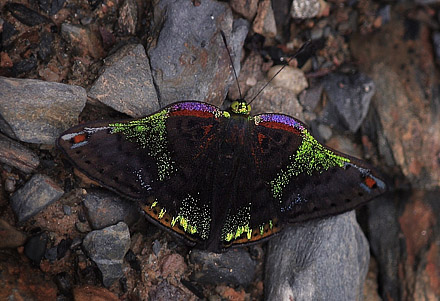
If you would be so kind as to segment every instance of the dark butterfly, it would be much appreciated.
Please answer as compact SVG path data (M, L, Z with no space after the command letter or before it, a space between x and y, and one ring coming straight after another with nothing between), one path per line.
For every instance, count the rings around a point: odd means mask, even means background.
M303 123L289 116L280 114L265 114L250 116L250 106L243 100L233 101L231 108L225 111L207 103L191 101L172 104L144 118L125 121L95 122L74 127L62 134L57 143L73 164L81 171L105 187L131 199L142 201L148 219L180 236L190 245L216 252L220 252L233 245L242 245L259 241L276 233L286 224L334 215L353 209L384 192L385 185L367 163L333 150L320 144L311 134Z

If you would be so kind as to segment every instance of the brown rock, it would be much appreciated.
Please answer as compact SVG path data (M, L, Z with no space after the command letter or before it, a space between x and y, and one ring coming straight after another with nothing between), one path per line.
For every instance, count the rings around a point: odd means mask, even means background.
M11 248L15 248L20 246L23 245L26 240L26 235L9 224L4 220L0 218L0 249Z
M171 254L166 256L162 258L161 267L161 273L163 277L166 277L172 274L179 276L184 273L186 269L186 265L184 259L181 255L174 253L176 254Z
M249 21L252 21L256 14L258 6L258 0L232 0L231 2L230 0L230 5L233 10L238 13L244 17Z
M118 301L119 299L117 296L110 291L104 288L91 286L85 285L87 286L78 287L73 289L73 293L74 299L76 301Z
M274 15L271 4L271 0L265 0L260 2L258 6L257 15L254 21L253 25L253 29L255 32L267 37L271 38L276 36L277 32Z
M27 149L19 143L1 134L0 135L0 162L4 163L8 165L16 168L26 173L30 173L37 168L40 162L38 156L31 151Z

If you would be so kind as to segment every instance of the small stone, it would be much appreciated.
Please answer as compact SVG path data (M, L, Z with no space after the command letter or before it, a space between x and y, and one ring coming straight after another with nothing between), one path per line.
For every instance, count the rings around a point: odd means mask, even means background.
M49 240L47 233L43 232L30 238L26 243L24 249L24 253L35 265L39 265L40 262L43 258L46 252L47 242L48 244L48 238Z
M199 268L189 277L194 281L205 284L216 284L225 283L246 286L250 284L254 276L256 265L247 252L242 249L235 249L219 254L195 249L191 251L190 258L190 262L199 266Z
M64 23L61 26L61 34L70 44L73 49L77 53L82 57L89 55L95 59L99 59L103 58L105 53L102 46L101 41L96 33L88 27L83 26L74 24Z
M321 6L323 1L319 0L293 0L291 8L291 15L293 18L302 19L314 18L314 17L318 16L321 11Z
M286 66L272 81L271 83L276 86L281 87L292 90L297 96L299 94L308 87L308 83L303 71L300 69L289 66ZM269 80L284 66L273 66L268 72L267 76Z
M259 0L232 0L229 2L232 9L236 12L241 15L249 21L253 20L257 12L258 4Z
M163 257L160 264L160 270L162 277L166 278L170 275L174 275L178 278L182 277L187 267L184 259L181 255L174 253L175 254L170 254Z
M4 163L8 165L16 168L25 173L30 173L38 167L39 163L39 157L31 151L19 143L1 134L0 135L0 162Z
M62 272L55 275L54 279L55 283L62 294L67 295L68 295L72 294L73 284L73 280L71 275L65 272Z
M91 189L83 196L83 200L86 211L86 215L89 222L93 229L101 229L117 223L121 221L125 222L129 226L133 224L143 217L139 211L137 203L121 198L115 194L103 190L95 189L96 190Z
M78 116L84 107L86 102L87 97L85 89L81 87L58 83L48 82L30 79L19 79L0 77L0 115L5 122L0 123L0 127L4 133L11 137L24 142L46 144L54 144L56 140L63 131L77 123Z
M138 9L136 1L132 0L125 0L120 7L119 11L118 26L118 30L121 34L126 35L132 35L136 34L136 28L138 20Z
M16 179L13 177L8 177L5 181L5 186L4 184L5 190L5 191L10 193L15 191L16 187Z
M274 38L277 34L277 29L276 27L274 13L272 9L271 0L264 0L259 3L258 8L257 15L253 23L253 30L257 33L269 38Z
M108 287L110 286L124 275L123 270L123 259L130 246L130 235L128 227L125 223L119 222L118 224L103 229L90 232L83 240L83 246L89 256L97 265L102 275L104 286Z
M63 210L64 214L70 216L72 212L71 207L67 205L63 205Z
M25 243L26 237L26 235L9 224L4 220L0 218L0 249L13 248L15 248L21 246Z
M14 17L22 23L29 26L33 26L41 24L51 23L52 21L48 18L29 8L22 4L18 3L7 3L5 7L4 8L10 12Z
M10 200L12 208L20 223L25 221L32 217L49 205L58 200L63 195L63 191L55 182L45 175L35 174L25 185L12 195Z
M180 288L172 285L167 281L162 281L154 289L149 292L148 300L152 301L173 300L190 300L190 298L194 296L190 293L184 291Z
M149 114L159 109L159 104L150 69L150 66L143 46L139 44L137 45L128 45L122 48L116 53L106 59L106 64L101 75L95 82L87 95L111 107L116 110L133 117L141 117Z

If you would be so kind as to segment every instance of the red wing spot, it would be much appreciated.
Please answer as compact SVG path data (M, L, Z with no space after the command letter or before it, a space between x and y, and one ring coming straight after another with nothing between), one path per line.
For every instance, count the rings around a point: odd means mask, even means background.
M294 133L294 134L299 135L301 134L299 130L293 127L282 123L276 122L262 122L258 124L268 128L274 129L278 129Z
M170 112L170 116L189 116L205 118L212 118L213 116L213 114L209 112L200 111L192 110L182 110L180 111L176 111Z
M373 188L376 184L376 182L373 178L369 177L366 177L364 181L364 182L369 188Z
M207 135L211 130L213 126L214 125L208 125L206 126L202 126L202 127L204 130L204 135Z
M260 146L262 145L263 141L266 137L264 134L260 133L258 135L258 141Z
M74 136L73 139L74 144L80 143L85 141L86 139L86 134L81 134Z

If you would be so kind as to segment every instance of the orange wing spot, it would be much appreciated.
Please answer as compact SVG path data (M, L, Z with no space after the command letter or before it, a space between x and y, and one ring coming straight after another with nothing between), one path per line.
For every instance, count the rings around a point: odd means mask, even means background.
M206 126L202 126L202 127L204 130L204 135L207 135L211 130L213 126L214 125L208 125Z
M262 145L263 141L266 137L264 134L260 133L258 135L258 141L260 146Z
M293 127L282 123L276 122L262 122L258 124L272 129L278 129L294 133L294 134L299 135L301 134L299 130Z
M170 112L169 116L189 116L205 118L212 118L213 116L213 114L209 112L200 111L194 110L179 110L181 111L176 111Z
M75 136L74 135L73 140L74 144L80 143L85 141L87 136L85 135L87 134L80 134Z
M373 188L376 184L376 182L373 178L369 177L366 177L364 181L364 182L369 188Z

